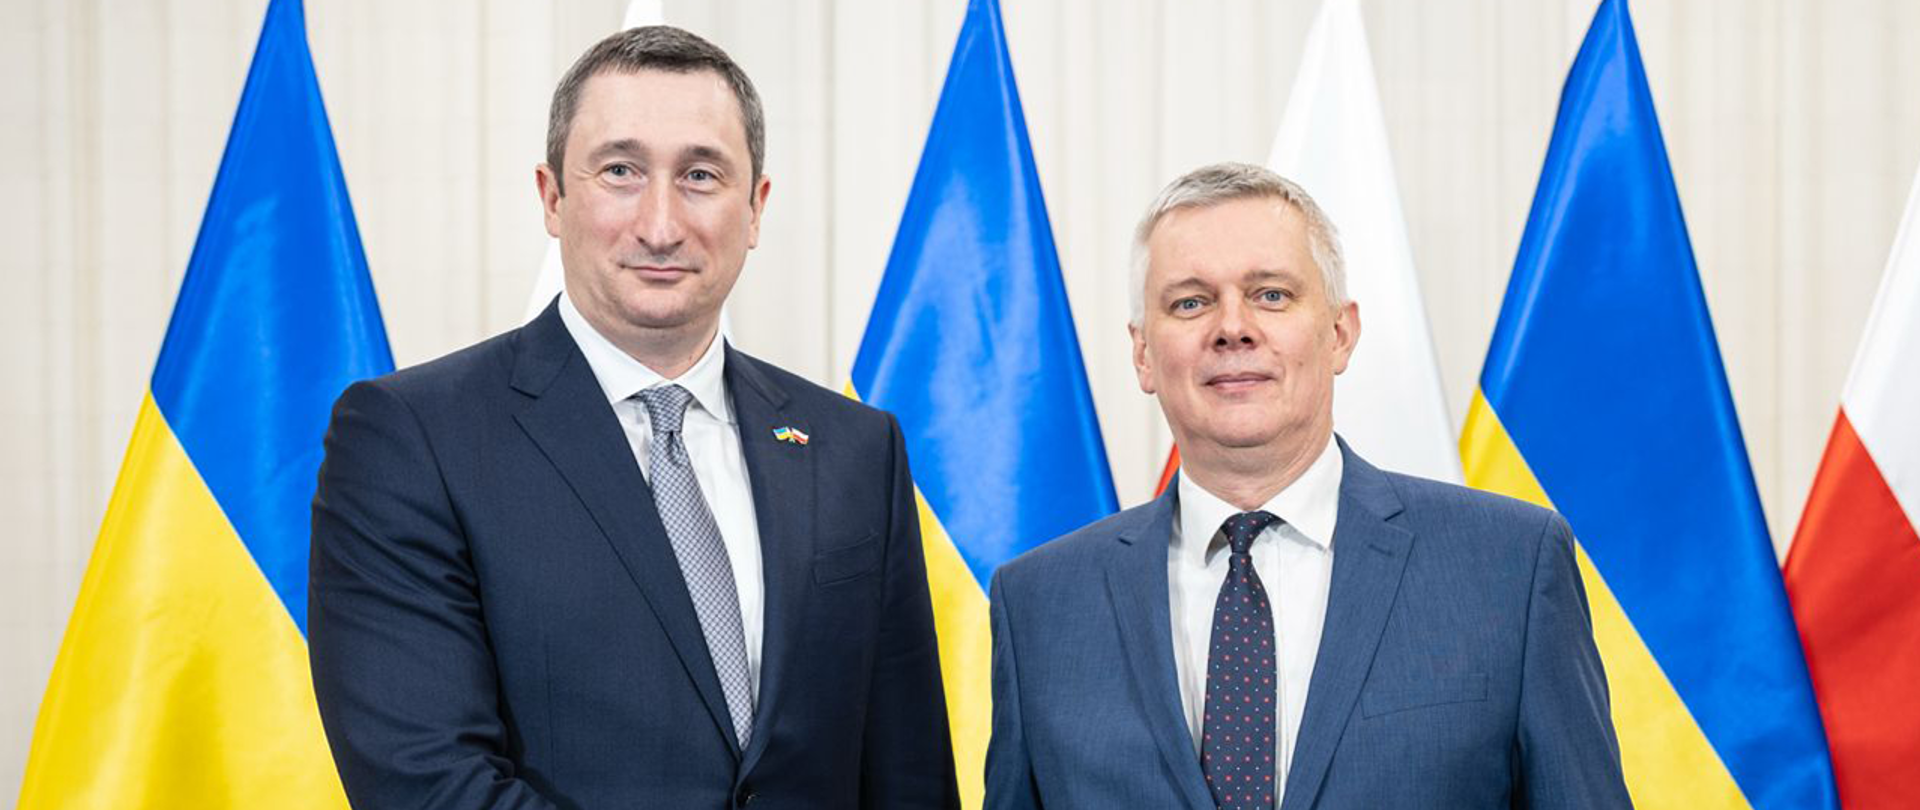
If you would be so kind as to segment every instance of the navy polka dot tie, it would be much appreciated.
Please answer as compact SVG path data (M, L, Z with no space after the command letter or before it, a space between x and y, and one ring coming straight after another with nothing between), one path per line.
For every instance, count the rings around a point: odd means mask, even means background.
M1231 549L1229 569L1215 605L1209 653L1201 747L1201 766L1217 806L1223 810L1275 807L1274 775L1276 666L1272 614L1268 596L1253 566L1250 550L1255 536L1280 519L1266 511L1235 514L1222 525Z

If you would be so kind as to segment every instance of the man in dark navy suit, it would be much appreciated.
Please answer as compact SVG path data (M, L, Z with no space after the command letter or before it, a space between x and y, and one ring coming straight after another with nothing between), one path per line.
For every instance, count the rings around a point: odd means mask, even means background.
M1224 164L1198 169L1168 186L1136 231L1131 332L1140 387L1157 398L1182 453L1183 473L1161 498L1083 528L999 568L991 588L994 720L986 777L988 810L1088 808L1616 808L1629 806L1569 526L1556 514L1518 501L1375 469L1333 434L1332 389L1360 338L1359 307L1347 298L1337 233L1313 200L1296 185L1258 166Z
M310 632L314 681L325 726L348 795L357 807L532 808L950 808L958 805L924 562L903 439L894 419L732 349L718 330L721 308L755 242L768 193L761 104L745 74L719 48L679 29L652 27L623 31L591 48L555 90L545 162L535 171L548 229L560 242L566 290L532 323L446 357L350 388L336 405L314 508Z

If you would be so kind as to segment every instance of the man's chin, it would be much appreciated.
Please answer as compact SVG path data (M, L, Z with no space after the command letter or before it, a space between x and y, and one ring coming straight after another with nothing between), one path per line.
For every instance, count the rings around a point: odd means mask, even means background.
M1277 437L1277 432L1270 430L1262 430L1246 426L1232 426L1208 425L1188 432L1188 443L1201 443L1215 447L1225 451L1241 451L1258 449L1273 444Z
M1218 437L1215 442L1224 449L1231 451L1253 451L1274 448L1278 442L1277 434L1269 432L1263 433L1231 433Z
M706 312L689 306L677 307L623 307L620 312L621 320L631 328L649 330L678 330L698 327L717 317L717 313Z
M1282 452L1295 443L1304 441L1307 437L1305 431L1301 427L1268 421L1263 422L1215 424L1206 433L1206 440L1227 451L1238 452L1267 450Z

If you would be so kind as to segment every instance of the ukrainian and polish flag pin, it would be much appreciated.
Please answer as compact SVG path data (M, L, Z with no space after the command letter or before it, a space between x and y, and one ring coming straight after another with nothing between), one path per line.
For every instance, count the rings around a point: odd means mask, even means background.
M809 443L809 435L791 426L783 426L773 429L772 433L776 440L803 446Z

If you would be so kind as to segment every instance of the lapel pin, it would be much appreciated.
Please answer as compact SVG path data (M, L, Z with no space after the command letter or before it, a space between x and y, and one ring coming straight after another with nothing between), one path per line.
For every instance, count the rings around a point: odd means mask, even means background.
M802 446L807 445L810 439L809 435L795 428L788 426L783 426L773 429L772 433L776 440Z

